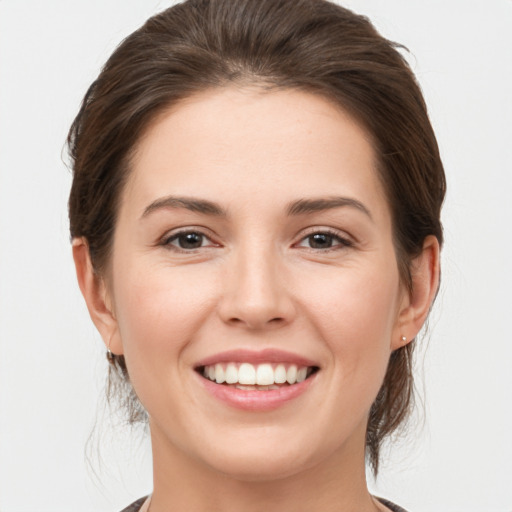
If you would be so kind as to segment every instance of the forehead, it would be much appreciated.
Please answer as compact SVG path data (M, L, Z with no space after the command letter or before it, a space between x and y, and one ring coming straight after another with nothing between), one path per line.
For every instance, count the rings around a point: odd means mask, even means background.
M375 154L368 134L356 121L339 107L323 97L296 90L264 91L258 87L244 88L231 87L206 91L182 101L160 115L148 129L139 143L132 159L131 174L125 190L123 202L136 202L139 209L159 196L170 194L189 196L200 195L206 199L236 203L257 200L258 204L290 201L299 196L351 195L370 202L385 202L376 169Z

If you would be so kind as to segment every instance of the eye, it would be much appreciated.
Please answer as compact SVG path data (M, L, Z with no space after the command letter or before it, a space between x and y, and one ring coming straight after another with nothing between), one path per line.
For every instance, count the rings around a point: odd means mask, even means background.
M352 242L334 233L327 231L323 231L321 232L315 232L310 234L301 240L298 245L300 247L304 247L312 249L326 250L338 247L348 247L352 245Z
M202 233L195 231L182 231L167 238L163 241L163 245L186 251L214 245L211 240Z

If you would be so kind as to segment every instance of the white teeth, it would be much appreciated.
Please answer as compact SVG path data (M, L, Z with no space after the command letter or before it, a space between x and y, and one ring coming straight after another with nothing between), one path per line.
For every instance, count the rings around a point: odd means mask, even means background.
M306 379L307 373L307 368L305 367L301 368L300 368L297 373L297 378L296 378L298 383L303 381Z
M296 365L292 365L288 368L287 373L287 379L286 379L289 384L292 384L296 382L297 374L297 367Z
M238 382L238 370L236 366L232 363L231 363L227 365L227 366L225 374L225 379L226 383L230 384L234 384Z
M281 384L285 383L287 378L287 374L286 369L284 365L281 364L276 367L274 375L274 382L277 384Z
M256 384L266 386L274 384L274 372L272 366L269 364L262 364L258 366L256 372Z
M256 365L248 363L216 363L218 364L205 366L202 371L204 377L219 384L236 384L236 387L242 389L256 389L260 390L275 389L279 389L278 384L283 384L287 383L291 385L305 380L309 374L309 367L297 367L297 365L288 365L281 363L276 365L268 363Z
M239 384L252 385L256 384L256 371L253 365L248 363L242 363L239 368L238 375L238 380Z
M223 368L221 364L216 364L215 367L215 379L218 384L225 382L225 373Z

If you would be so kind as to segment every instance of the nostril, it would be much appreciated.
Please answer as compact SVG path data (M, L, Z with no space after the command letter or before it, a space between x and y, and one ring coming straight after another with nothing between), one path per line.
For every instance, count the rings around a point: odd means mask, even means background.
M267 323L267 326L271 328L277 328L283 326L287 323L286 319L282 317L271 318Z
M295 306L291 296L285 286L279 285L275 279L267 278L263 281L263 277L253 276L256 269L252 268L244 272L242 281L234 284L226 290L218 304L217 310L221 320L233 326L243 326L250 329L258 329L282 326L292 321L296 314Z
M281 317L277 317L271 318L267 320L256 318L245 317L244 319L236 317L232 317L227 322L233 325L244 325L251 329L258 329L263 328L267 326L278 326L286 322L285 318Z

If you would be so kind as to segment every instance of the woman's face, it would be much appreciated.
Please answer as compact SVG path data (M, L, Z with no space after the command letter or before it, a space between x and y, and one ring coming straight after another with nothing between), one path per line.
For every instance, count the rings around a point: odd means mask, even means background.
M298 91L263 92L256 88L227 88L204 92L177 105L152 126L141 141L132 162L132 172L123 193L116 229L108 285L109 303L113 313L111 350L125 355L132 383L149 416L156 458L164 454L247 480L287 475L349 457L362 458L368 412L383 381L390 352L399 345L401 336L400 313L408 299L401 288L393 243L390 211L376 169L375 155L366 132L349 116L321 97Z

